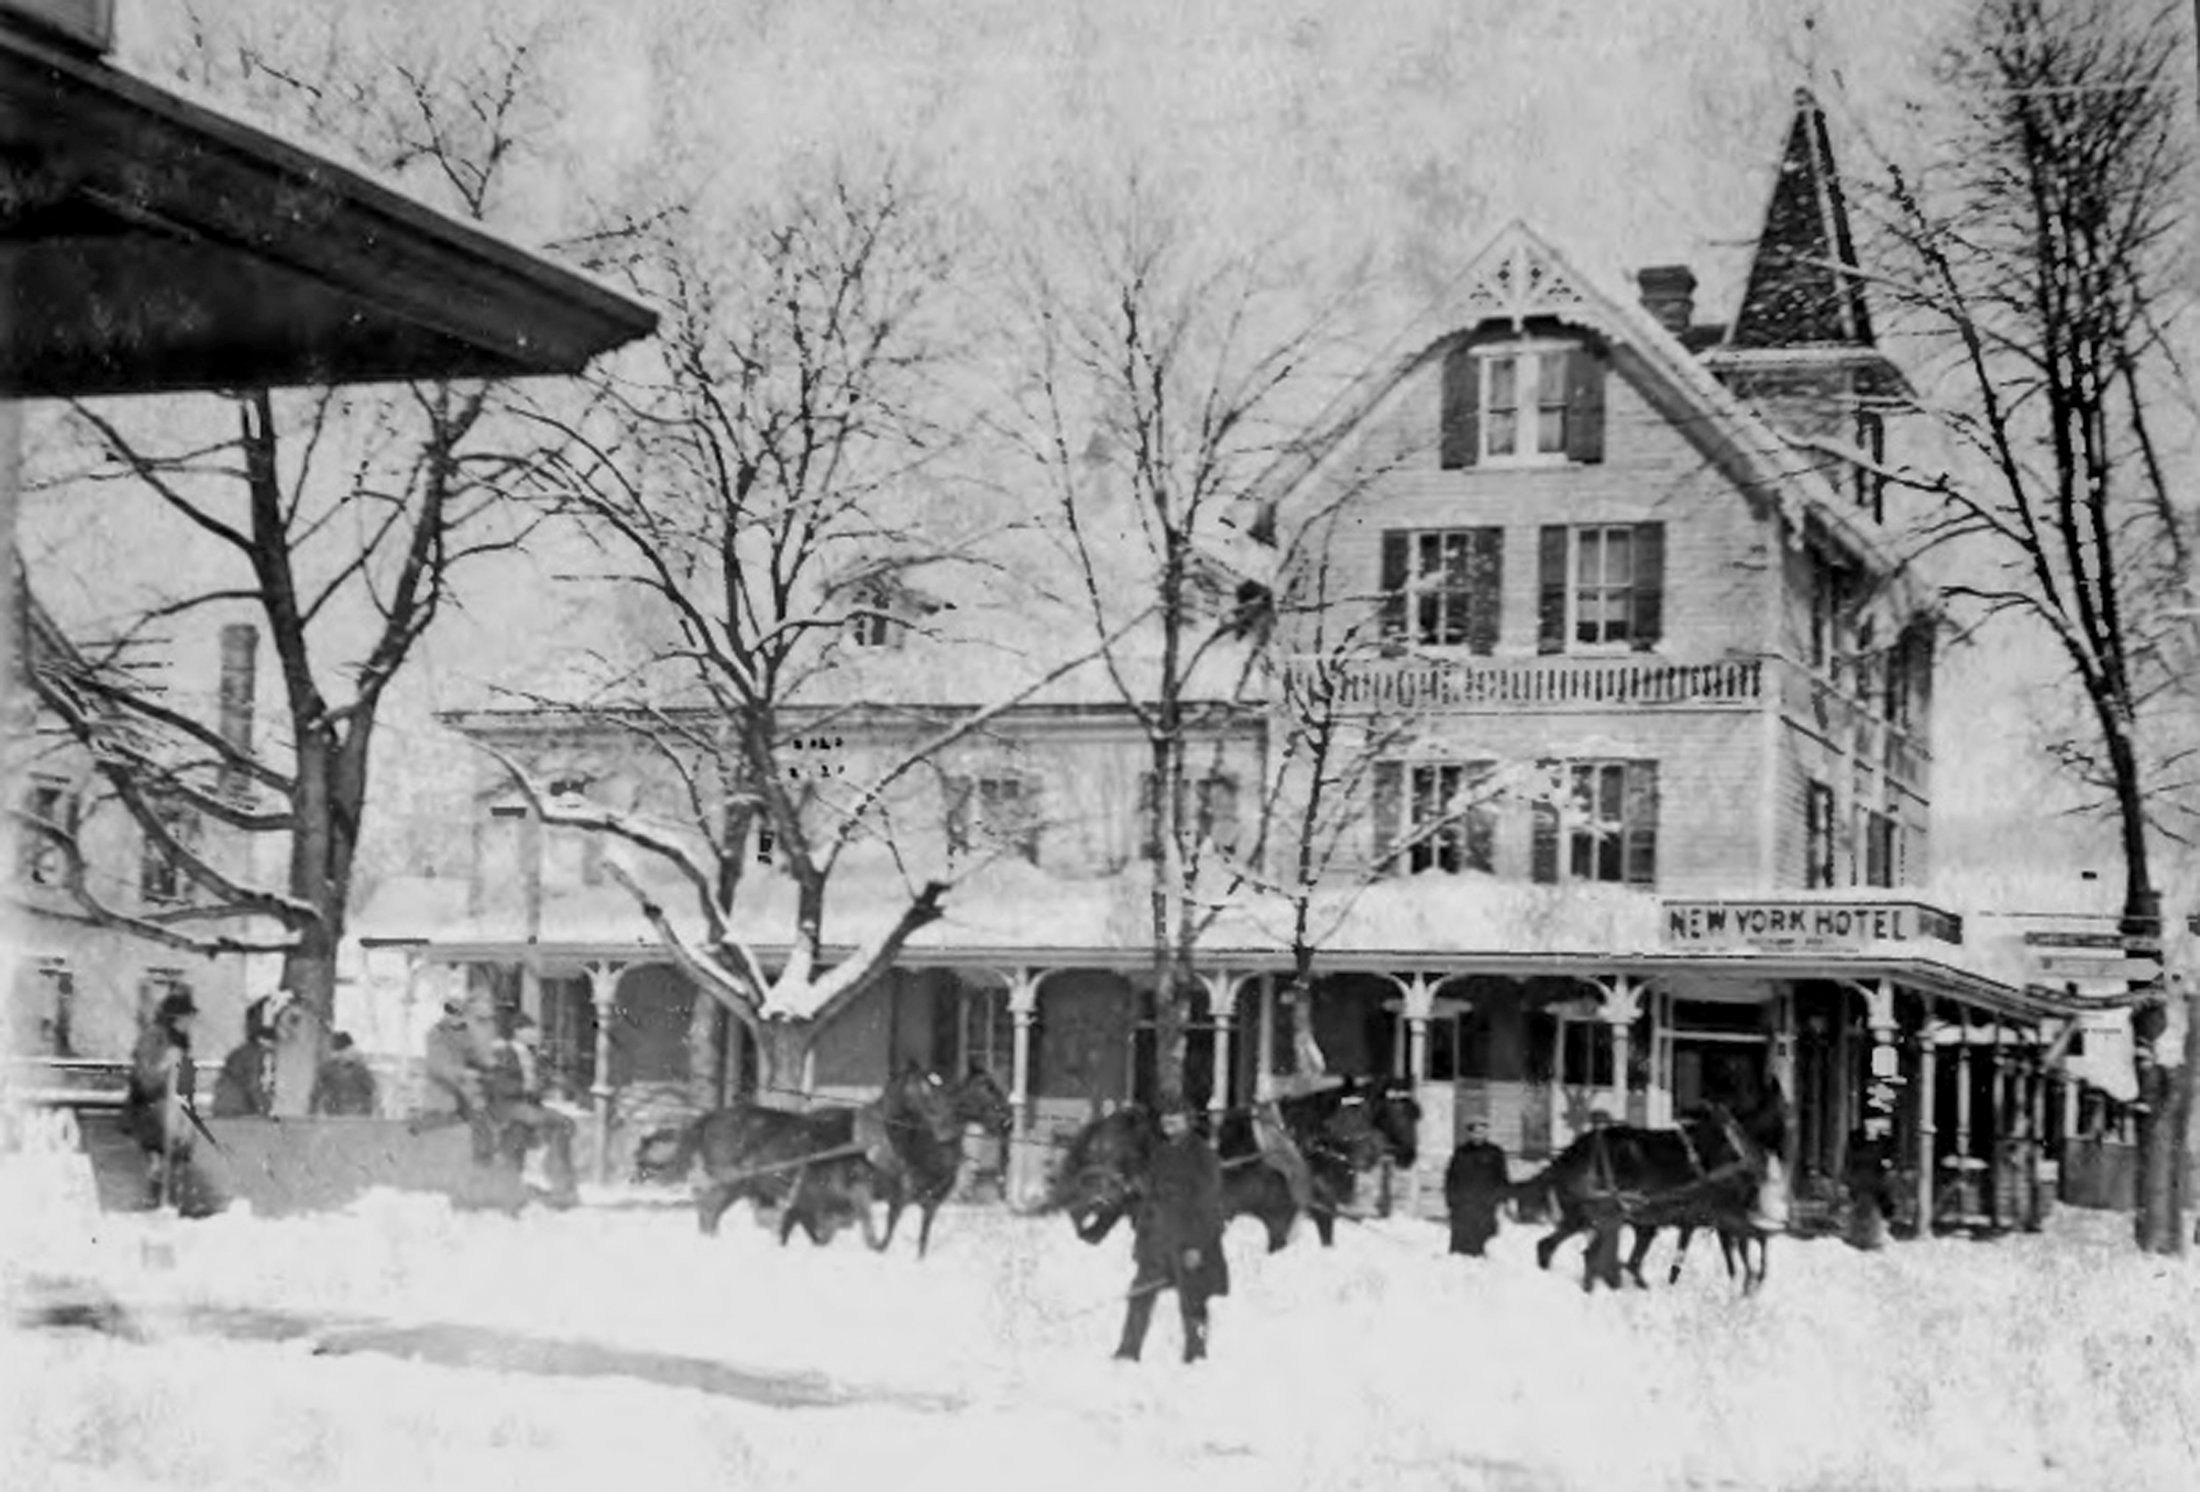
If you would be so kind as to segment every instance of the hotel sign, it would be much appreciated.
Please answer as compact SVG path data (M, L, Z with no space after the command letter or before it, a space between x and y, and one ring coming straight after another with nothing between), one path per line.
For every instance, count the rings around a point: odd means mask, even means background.
M1664 902L1664 942L1671 946L1716 950L1758 950L1802 948L1859 949L1869 945L1930 940L1959 944L1963 935L1959 917L1919 902L1875 901L1802 901L1718 899Z

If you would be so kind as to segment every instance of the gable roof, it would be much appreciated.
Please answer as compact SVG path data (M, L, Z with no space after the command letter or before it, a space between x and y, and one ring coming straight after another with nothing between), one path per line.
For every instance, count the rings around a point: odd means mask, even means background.
M1854 552L1894 575L1903 567L1888 542L1857 521L1823 470L1823 458L1790 445L1764 418L1724 385L1684 343L1630 296L1609 294L1526 222L1516 218L1490 240L1425 319L1440 330L1401 358L1369 369L1331 406L1336 415L1325 420L1257 482L1245 527L1251 529L1345 449L1370 418L1407 380L1434 360L1459 333L1495 319L1523 325L1531 318L1554 318L1591 329L1632 354L1632 370L1676 407L1689 436L1715 455L1744 492L1761 501L1777 501L1800 534L1807 515Z

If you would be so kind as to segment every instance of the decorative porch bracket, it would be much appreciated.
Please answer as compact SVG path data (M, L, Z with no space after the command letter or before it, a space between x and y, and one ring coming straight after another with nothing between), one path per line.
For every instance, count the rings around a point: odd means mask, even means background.
M1862 997L1873 1045L1870 1066L1871 1080L1865 1090L1864 1128L1867 1136L1877 1140L1892 1133L1902 1080L1897 1049L1898 1023L1895 1008L1895 985L1890 979L1882 978L1870 981L1842 980L1841 985Z
M1227 1106L1228 1075L1231 1069L1231 1052L1236 988L1246 976L1226 969L1220 973L1198 975L1207 992L1210 1016L1214 1031L1209 1109L1212 1114L1219 1115Z
M1613 1054L1612 1097L1616 1110L1612 1117L1615 1123L1629 1123L1628 1098L1632 1027L1639 1018L1648 986L1646 981L1623 972L1607 976L1583 976L1599 990L1600 1000L1597 1016L1609 1027Z

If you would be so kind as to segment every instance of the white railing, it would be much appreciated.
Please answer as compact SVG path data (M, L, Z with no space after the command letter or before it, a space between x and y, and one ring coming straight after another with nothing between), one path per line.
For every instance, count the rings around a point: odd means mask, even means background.
M1546 657L1532 659L1424 658L1372 659L1343 663L1322 659L1296 659L1289 666L1295 689L1334 687L1340 705L1368 709L1604 708L1666 705L1748 707L1761 701L1763 663L1754 659L1679 664L1647 654L1608 658Z

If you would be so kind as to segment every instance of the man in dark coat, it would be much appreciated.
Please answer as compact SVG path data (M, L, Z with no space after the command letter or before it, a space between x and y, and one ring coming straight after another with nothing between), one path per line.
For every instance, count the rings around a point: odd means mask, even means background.
M272 1025L256 1017L257 1003L247 1012L245 1041L227 1054L217 1079L211 1109L214 1117L265 1117L273 1113L275 1031Z
M1482 1258L1488 1241L1497 1233L1499 1208L1510 1177L1504 1151L1486 1138L1486 1125L1475 1120L1467 1125L1465 1137L1453 1152L1445 1174L1445 1194L1450 1220L1450 1253Z
M498 1149L516 1168L523 1167L526 1154L538 1144L546 1149L545 1164L552 1187L551 1202L570 1206L577 1200L576 1169L572 1154L575 1137L574 1122L544 1104L539 1057L534 1046L535 1022L523 1012L505 1009L497 1014L498 1037L481 1078L489 1125L498 1139Z
M1225 1221L1220 1163L1213 1148L1192 1129L1189 1108L1178 1098L1161 1106L1163 1138L1150 1159L1144 1190L1134 1213L1136 1274L1131 1287L1120 1345L1115 1355L1120 1360L1138 1360L1159 1293L1164 1288L1177 1291L1183 1327L1183 1358L1188 1364L1206 1357L1209 1298L1228 1294L1229 1280L1222 1244Z
M188 990L165 995L145 1025L134 1048L125 1099L125 1118L130 1131L146 1154L152 1205L175 1207L186 1216L206 1216L219 1209L219 1198L192 1160L196 1127L190 1107L195 1088L190 1027L199 1010Z
M373 1072L356 1048L350 1034L340 1031L332 1036L330 1054L317 1073L310 1106L313 1114L335 1116L373 1116L377 1111L377 1086Z

